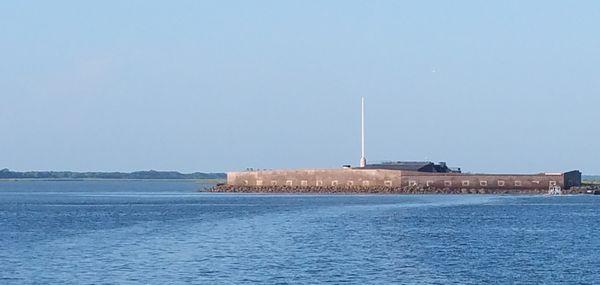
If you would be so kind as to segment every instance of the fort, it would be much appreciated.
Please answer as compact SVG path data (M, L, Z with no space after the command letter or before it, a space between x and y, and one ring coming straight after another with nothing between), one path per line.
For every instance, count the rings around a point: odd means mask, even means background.
M460 168L449 168L446 163L420 162L387 162L375 164L367 164L364 143L364 98L361 105L361 156L358 167L345 166L338 169L305 169L283 170L253 170L227 173L227 182L209 190L216 192L271 192L334 193L439 193L491 193L498 194L515 193L544 194L557 189L563 193L576 193L581 184L581 172L575 171L556 173L516 174L492 174L462 173Z
M436 173L383 169L355 168L342 168L340 169L316 169L231 172L227 174L227 183L216 187L212 191L223 192L317 192L329 193L344 192L377 193L492 193L496 194L517 193L523 193L546 194L550 188L555 187L568 191L572 188L581 186L581 173L577 171L562 173L516 174L475 174L453 173Z

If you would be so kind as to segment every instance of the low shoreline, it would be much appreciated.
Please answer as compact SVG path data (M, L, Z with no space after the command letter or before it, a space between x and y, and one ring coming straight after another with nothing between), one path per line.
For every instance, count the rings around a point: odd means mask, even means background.
M214 184L222 183L226 180L223 179L210 178L204 179L188 179L166 178L141 178L137 179L133 178L63 178L4 178L0 178L0 182L8 182L31 181L37 181L60 182L65 182L88 181L158 181L177 181L198 182Z
M304 187L282 186L234 186L222 184L207 189L203 189L202 192L222 193L284 193L299 194L303 193L310 194L458 194L470 194L515 195L547 195L549 191L546 189L472 189L426 188L404 187L318 187L312 186ZM562 195L585 194L600 194L600 189L587 187L579 187L570 189L562 190Z

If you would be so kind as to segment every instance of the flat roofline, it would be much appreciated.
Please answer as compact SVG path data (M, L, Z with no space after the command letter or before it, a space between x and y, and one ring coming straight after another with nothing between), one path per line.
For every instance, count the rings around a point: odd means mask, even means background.
M225 172L228 173L237 173L260 172L268 172L297 171L340 171L361 170L375 171L373 170L392 171L400 171L402 170L386 169L371 169L357 168L353 167L347 168L339 167L341 168L307 168L285 169L259 169L249 170L231 171Z
M521 173L517 174L513 173L451 173L453 172L445 173L428 172L410 171L402 171L408 174L414 175L431 176L488 176L557 176L564 175L566 173L533 173L525 174Z
M388 171L399 172L403 174L419 176L558 176L573 172L580 172L579 170L575 170L564 172L544 172L524 174L522 173L466 173L440 172L423 172L410 170L388 169L368 168L354 167L346 168L343 167L339 168L309 168L287 169L259 169L253 170L231 171L226 173L237 173L260 172L274 172L297 171L345 171L349 170L368 171Z

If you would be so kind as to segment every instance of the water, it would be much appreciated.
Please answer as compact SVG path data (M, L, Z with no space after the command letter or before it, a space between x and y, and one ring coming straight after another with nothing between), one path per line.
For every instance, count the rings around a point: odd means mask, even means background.
M401 196L244 195L197 193L196 189L207 186L189 182L159 181L32 181L0 182L0 284L164 284L168 283L223 284L265 283L270 284L326 283L381 284L520 284L596 284L600 283L598 264L600 249L598 222L600 215L600 196L539 197L531 196Z

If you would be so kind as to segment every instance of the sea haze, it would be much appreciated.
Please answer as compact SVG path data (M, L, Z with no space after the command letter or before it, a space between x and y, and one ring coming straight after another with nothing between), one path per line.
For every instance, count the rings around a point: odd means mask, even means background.
M597 258L600 253L598 221L600 217L600 196L570 196L552 197L536 196L442 195L406 196L398 195L243 195L203 193L196 191L212 185L186 181L0 181L0 284L36 283L41 284L74 283L79 284L117 283L148 284L187 283L209 284L280 283L397 283L439 284L532 283L572 283L599 284L600 280Z

